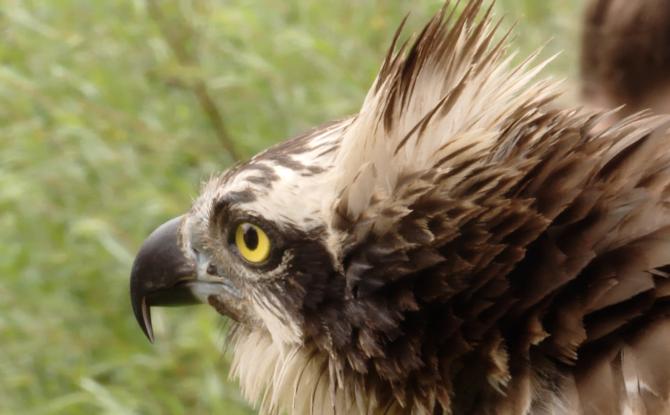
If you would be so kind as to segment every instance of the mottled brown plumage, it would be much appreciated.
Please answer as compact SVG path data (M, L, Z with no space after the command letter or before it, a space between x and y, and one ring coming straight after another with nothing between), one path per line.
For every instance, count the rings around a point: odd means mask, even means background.
M600 108L615 108L624 104L626 106L616 114L614 118L628 115L644 109L651 109L657 112L670 113L670 3L665 0L591 0L587 6L584 21L582 37L581 69L583 84L582 95L587 103Z
M501 40L482 1L471 0L460 13L447 4L411 43L391 49L359 113L270 149L207 183L188 214L158 234L179 236L163 238L171 256L176 243L181 247L183 264L191 264L193 277L184 281L176 271L173 283L144 266L160 254L156 236L141 250L133 270L131 294L140 325L151 333L147 307L169 302L166 293L188 291L237 322L230 336L234 373L247 397L264 413L475 414L655 414L669 412L670 366L664 355L670 344L669 303L670 287L670 159L666 118L634 115L605 130L595 128L603 115L555 106L556 86L550 81L531 81L541 68L530 59L510 69L504 35ZM266 261L256 265L243 260L233 236L238 223L248 221L264 229L274 246Z

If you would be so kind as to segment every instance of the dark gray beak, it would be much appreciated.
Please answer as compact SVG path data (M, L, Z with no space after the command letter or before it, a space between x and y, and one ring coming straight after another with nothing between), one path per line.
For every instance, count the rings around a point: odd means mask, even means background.
M194 304L199 303L186 284L190 281L194 281L196 277L196 266L193 260L186 257L180 248L178 235L182 217L180 216L169 221L160 226L145 240L134 261L130 279L130 294L133 311L138 323L149 340L153 342L153 334L150 311L150 306L172 306Z

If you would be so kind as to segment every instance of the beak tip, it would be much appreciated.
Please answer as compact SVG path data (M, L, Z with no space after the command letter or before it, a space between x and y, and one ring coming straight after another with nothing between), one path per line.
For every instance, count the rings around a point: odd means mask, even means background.
M144 333L152 345L154 342L154 335L151 320L150 308L147 304L146 297L142 298L142 316L143 320L141 325Z
M154 344L154 340L153 333L150 331L146 331L145 334L148 340L151 344Z
M142 297L140 300L139 308L134 302L133 307L135 316L138 324L145 335L149 341L149 342L153 344L155 339L151 320L150 307L148 306L146 297Z

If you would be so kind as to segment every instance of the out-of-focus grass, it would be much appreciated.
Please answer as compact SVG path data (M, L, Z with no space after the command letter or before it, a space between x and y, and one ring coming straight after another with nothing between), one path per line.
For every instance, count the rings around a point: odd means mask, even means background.
M442 3L434 0L408 2L360 0L325 2L316 0L254 1L187 1L159 2L164 15L163 25L195 59L189 63L176 58L143 1L37 0L6 0L0 10L0 300L0 414L236 414L251 413L227 378L227 359L220 353L224 329L215 313L206 307L155 312L157 344L150 346L134 323L128 302L127 279L133 255L143 238L159 223L187 209L200 181L232 163L188 87L203 81L221 109L237 150L246 156L312 125L356 111L381 61L391 35L405 13L411 12L408 28L415 31ZM507 13L507 22L518 21L516 43L524 56L553 37L544 54L566 49L549 71L568 76L574 68L579 1L508 0L497 3L497 11Z

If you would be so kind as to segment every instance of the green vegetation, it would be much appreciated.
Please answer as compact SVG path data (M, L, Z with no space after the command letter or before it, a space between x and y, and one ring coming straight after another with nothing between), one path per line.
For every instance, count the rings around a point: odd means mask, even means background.
M5 0L0 11L0 251L0 414L239 414L254 413L241 399L235 385L227 380L227 359L221 353L225 329L223 321L206 307L155 311L157 343L150 346L134 322L128 299L128 276L133 256L142 240L155 226L187 209L202 180L233 163L228 146L244 158L275 142L321 122L355 112L375 74L393 32L405 13L411 12L407 31L416 31L441 5L437 0L407 2L360 0L325 2L316 0L216 2L212 0L176 1ZM516 43L524 56L553 37L543 54L548 56L561 49L568 50L551 65L549 72L569 77L574 67L579 1L500 0L496 8L507 15L507 23L518 21ZM207 99L213 100L225 124L217 130L215 124Z

